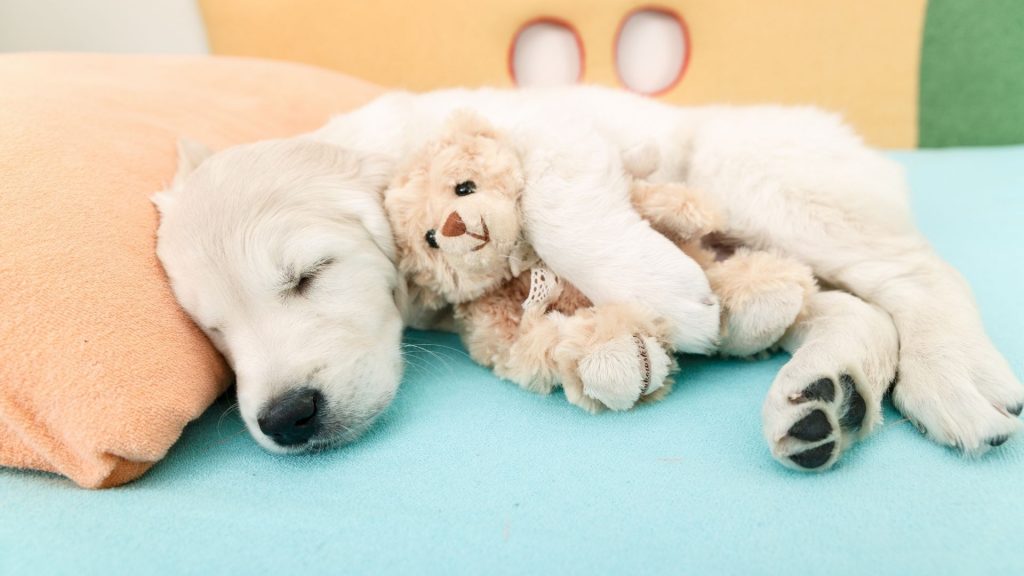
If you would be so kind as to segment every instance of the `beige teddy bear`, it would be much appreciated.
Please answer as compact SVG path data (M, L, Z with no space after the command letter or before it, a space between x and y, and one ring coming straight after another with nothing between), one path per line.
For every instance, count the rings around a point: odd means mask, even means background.
M570 402L591 411L629 409L639 400L656 400L668 393L676 364L666 342L667 326L641 303L592 304L582 293L545 268L524 238L520 199L524 186L523 170L514 148L483 118L469 111L458 111L448 121L442 133L401 168L385 195L385 205L399 249L399 268L407 280L417 308L431 310L453 305L455 325L473 359L525 388L546 394L560 384ZM772 253L731 246L716 234L717 214L698 193L679 184L652 184L635 179L631 193L634 206L649 223L702 265L720 302L723 316L720 353L744 357L770 349L802 312L807 296L818 288L808 267ZM632 176L650 173L658 161L641 150L628 154L623 163Z

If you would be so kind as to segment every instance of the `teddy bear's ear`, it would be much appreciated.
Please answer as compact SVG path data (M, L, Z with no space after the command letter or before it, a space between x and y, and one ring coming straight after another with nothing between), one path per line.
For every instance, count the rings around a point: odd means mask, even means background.
M445 132L448 137L452 137L460 135L465 135L480 136L488 138L495 138L499 135L492 124L484 117L478 113L469 109L459 109L452 113L447 120L445 126Z

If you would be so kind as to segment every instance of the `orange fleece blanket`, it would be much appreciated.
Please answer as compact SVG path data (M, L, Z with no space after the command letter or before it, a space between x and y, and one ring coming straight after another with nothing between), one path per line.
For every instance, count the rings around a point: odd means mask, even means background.
M184 135L218 148L255 139L284 136L315 128L332 114L356 107L379 93L378 87L349 77L302 65L229 58L193 57L14 54L0 56L0 465L60 473L83 487L108 487L134 480L164 456L188 422L200 415L223 390L227 372L221 359L176 304L153 250L157 215L148 198L170 181L175 169L175 140Z

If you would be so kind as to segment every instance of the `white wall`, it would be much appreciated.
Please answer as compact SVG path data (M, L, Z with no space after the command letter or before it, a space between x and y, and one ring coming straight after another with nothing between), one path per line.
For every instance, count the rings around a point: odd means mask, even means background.
M207 53L205 33L195 0L0 0L0 51L85 51L108 52L184 53Z

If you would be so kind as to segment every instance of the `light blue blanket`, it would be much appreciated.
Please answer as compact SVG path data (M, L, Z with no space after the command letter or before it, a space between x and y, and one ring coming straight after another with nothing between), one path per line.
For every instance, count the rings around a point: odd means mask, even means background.
M872 574L1023 574L1024 566L1024 438L1015 438L989 456L974 462L928 442L890 408L880 432L848 454L834 471L818 475L790 472L772 461L759 430L761 401L784 357L752 362L684 358L680 385L664 402L624 414L587 415L558 396L540 397L498 380L466 358L455 336L411 333L411 364L394 407L365 440L345 449L303 457L277 457L261 451L243 432L237 415L224 400L188 429L166 460L137 482L122 489L90 493L49 475L0 470L0 574L310 574L314 573L499 574ZM1024 260L1024 147L893 154L909 168L918 222L940 251L972 281L989 332L1019 374L1024 376Z

